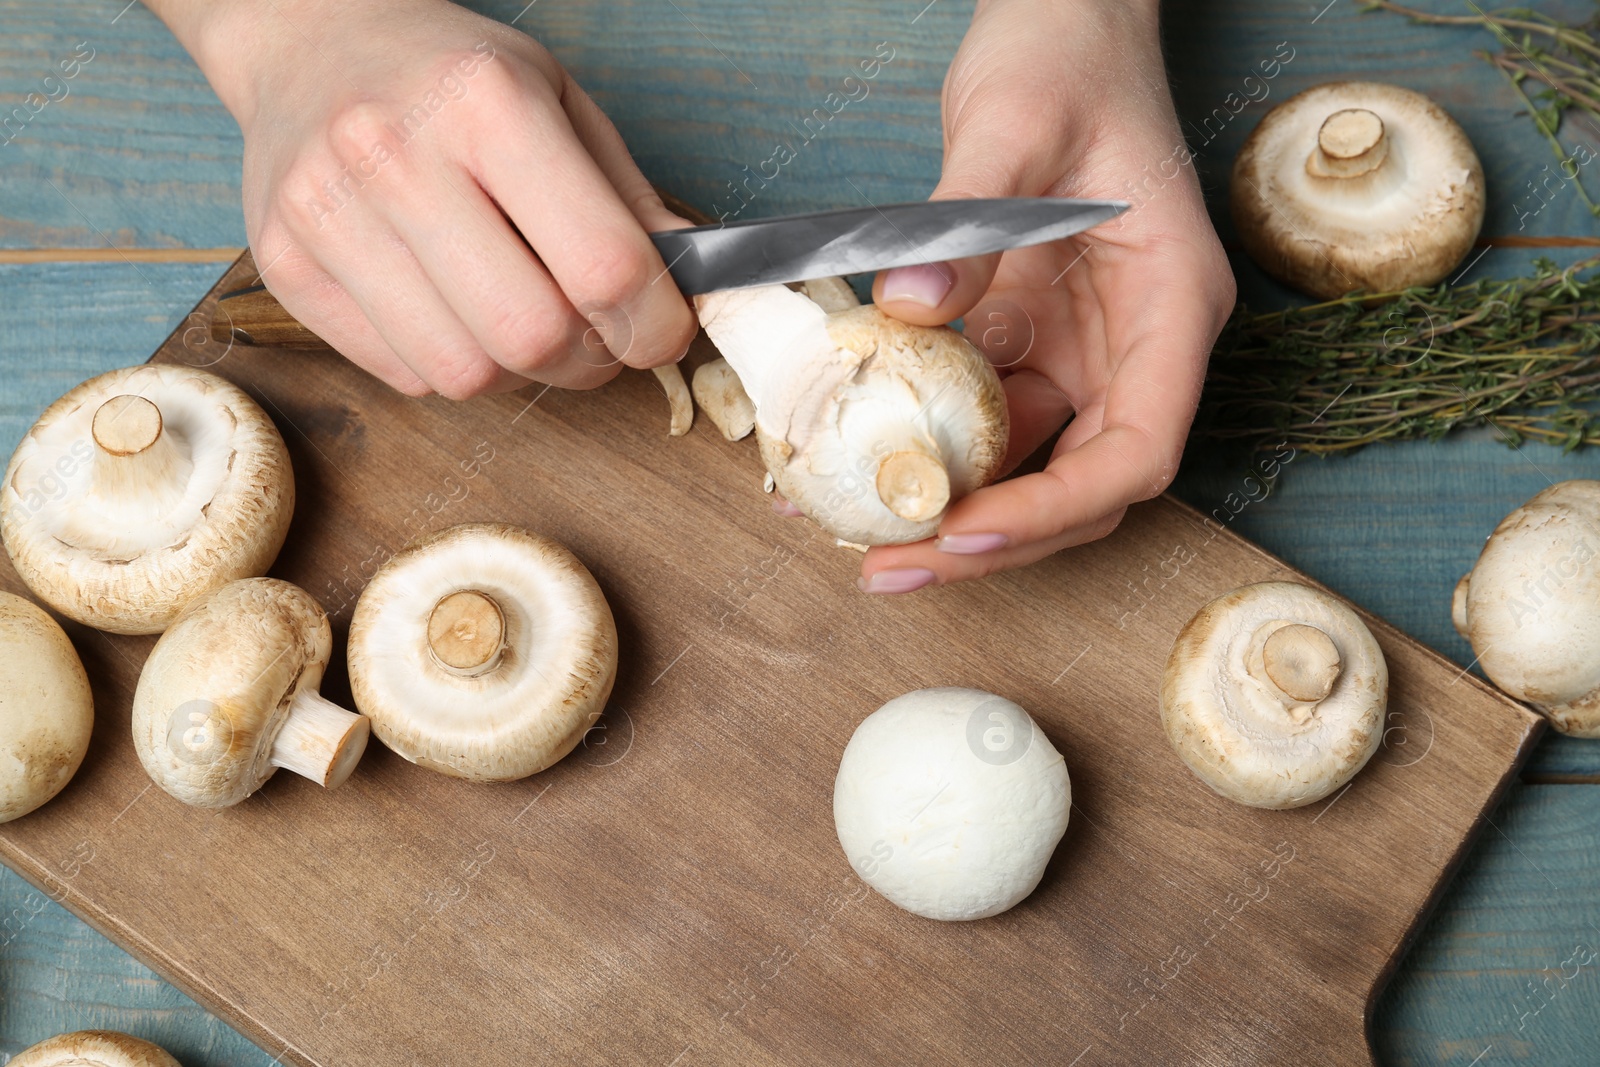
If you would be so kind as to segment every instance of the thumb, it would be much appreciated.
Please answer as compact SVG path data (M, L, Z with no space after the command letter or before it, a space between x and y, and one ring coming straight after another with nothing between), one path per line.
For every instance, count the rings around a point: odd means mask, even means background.
M1002 254L993 254L937 263L893 268L879 273L873 283L873 301L887 313L906 322L921 325L942 325L966 314L976 306L991 285ZM969 124L963 136L953 137L946 153L941 179L929 199L997 198L1036 195L1048 182L1048 178L1037 188L1017 145L1005 146L1005 139L978 135Z

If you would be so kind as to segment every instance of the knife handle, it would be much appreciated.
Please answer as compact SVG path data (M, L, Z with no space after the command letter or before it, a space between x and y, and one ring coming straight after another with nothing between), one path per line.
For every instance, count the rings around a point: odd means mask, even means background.
M325 341L293 317L263 285L257 285L221 295L214 310L209 329L210 339L225 344L232 342L248 345L303 349L321 349L330 347Z
M210 339L225 344L230 342L248 345L306 349L325 349L331 346L290 314L263 285L258 285L224 294L218 301L209 326ZM654 187L668 209L698 225L708 224L711 220L702 212L660 187Z

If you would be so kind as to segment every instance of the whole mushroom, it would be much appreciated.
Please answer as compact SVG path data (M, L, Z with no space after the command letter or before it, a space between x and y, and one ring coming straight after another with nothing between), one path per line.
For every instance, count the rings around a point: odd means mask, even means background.
M596 581L580 561L562 545L517 527L501 524L462 524L420 539L385 561L362 592L351 623L347 656L354 699L384 744L417 765L473 781L510 781L542 771L570 752L599 717L613 688L617 669L617 635L612 613Z
M181 1067L177 1060L156 1044L120 1032L103 1030L85 1030L55 1036L30 1047L9 1061L10 1067Z
M1369 629L1349 607L1327 594L1296 583L1266 582L1238 588L1209 602L1182 628L1168 660L1160 691L1161 719L1174 750L1198 777L1220 795L1253 807L1285 809L1315 802L1347 783L1368 761L1382 741L1389 678L1384 657Z
M331 789L345 782L361 757L370 733L369 721L325 699L317 692L331 654L332 632L325 612L309 594L287 582L265 577L233 581L191 605L159 639L141 671L132 706L133 735L138 758L157 785L180 801L199 807L220 808L240 803L282 767Z
M1470 643L1485 673L1508 695L1531 704L1547 716L1557 730L1577 737L1600 737L1600 551L1600 480L1570 480L1550 486L1507 515L1490 535L1474 567L1456 586L1452 607L1453 624Z
M998 376L983 354L954 329L908 325L871 306L849 306L855 295L840 281L836 286L811 283L801 292L777 284L696 296L701 325L738 377L755 409L755 426L763 459L780 492L809 517L842 541L866 545L904 543L932 536L949 503L991 481L997 473L1007 444L1008 412Z
M1303 91L1269 111L1236 155L1230 186L1232 217L1247 252L1272 277L1314 296L1327 300L1357 289L1384 292L1440 282L1462 261L1480 232L1485 210L1484 172L1465 133L1445 111L1422 94L1383 83L1335 82Z
M0 533L19 576L37 596L70 618L99 629L128 634L160 633L189 602L236 578L263 574L271 565L286 535L294 502L293 474L286 448L271 420L241 389L210 373L186 367L152 364L109 372L78 385L44 411L12 456L0 494Z
M22 597L0 590L0 824L32 812L56 796L76 773L87 751L93 724L93 701L86 672L69 639L58 624L42 609Z
M1070 782L1064 759L1020 705L993 694L966 688L935 688L911 692L887 702L858 726L845 750L835 782L833 806L837 835L849 861L866 883L895 904L918 915L939 920L968 920L996 915L1016 905L1035 889L1070 820Z

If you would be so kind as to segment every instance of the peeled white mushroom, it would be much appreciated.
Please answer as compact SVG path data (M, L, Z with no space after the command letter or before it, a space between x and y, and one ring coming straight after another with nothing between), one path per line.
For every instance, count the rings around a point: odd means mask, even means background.
M1503 519L1491 534L1472 570L1458 582L1451 609L1456 628L1470 643L1485 673L1508 695L1531 704L1547 716L1558 731L1577 737L1600 737L1600 553L1600 480L1569 480L1544 489Z
M993 367L965 337L949 328L913 326L896 320L869 304L830 311L805 293L774 285L696 296L701 325L738 376L756 411L756 429L763 459L780 492L826 530L844 541L869 545L911 542L933 535L949 503L993 480L1004 457L1008 428L1006 400ZM831 308L845 303L838 289L807 282Z
M680 366L675 363L651 368L662 387L669 403L670 415L669 436L684 436L692 428L694 413L694 402Z
M76 773L87 751L93 724L93 701L86 673L68 637L44 610L22 597L0 590L0 824L32 812L56 796Z
M1486 208L1482 165L1463 131L1447 113L1422 94L1383 83L1335 82L1298 93L1269 112L1246 141L1235 159L1230 186L1232 214L1241 239L1252 258L1276 279L1319 298L1330 299L1356 289L1383 292L1442 281L1465 257L1479 233Z
M161 632L186 604L229 581L262 574L270 567L286 535L295 499L292 471L286 447L270 419L241 389L208 372L185 367L152 364L109 372L77 386L45 410L12 456L0 494L0 533L20 577L36 595L65 615L97 629L132 634Z
M1284 810L1318 801L1346 783L1365 765L1382 741L1389 675L1381 650L1367 627L1350 608L1326 593L1295 583L1267 581L1233 590L1206 604L1180 631L1167 663L1160 693L1161 719L1174 749L1195 774L1220 795L1250 806Z
M240 803L282 767L331 789L346 781L363 753L371 730L367 719L337 706L317 693L332 650L332 634L325 612L307 592L287 582L266 577L234 581L191 605L159 639L141 671L131 713L137 757L158 786L174 797L193 806L218 808Z
M386 561L362 592L350 626L348 657L353 696L383 743L411 762L448 775L479 781L509 781L540 772L570 752L602 713L617 671L617 634L611 611L597 583L581 562L559 543L504 524L463 524L420 539Z
M9 1067L181 1067L177 1060L157 1045L121 1032L101 1030L85 1030L55 1036L28 1048L9 1061Z
M1034 890L1068 824L1071 801L1069 776L1062 757L1021 706L993 694L966 688L935 688L911 692L886 703L858 726L845 750L835 782L833 813L840 844L856 872L875 890L908 912L939 920L967 920L996 915L1016 905Z

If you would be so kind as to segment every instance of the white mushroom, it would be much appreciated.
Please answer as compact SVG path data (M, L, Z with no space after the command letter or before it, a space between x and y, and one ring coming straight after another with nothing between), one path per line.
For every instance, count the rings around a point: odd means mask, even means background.
M1600 481L1571 479L1541 491L1498 523L1471 571L1457 584L1451 610L1456 629L1469 641L1485 673L1506 693L1542 711L1560 732L1582 737L1600 737L1600 548Z
M847 857L863 880L899 907L940 921L977 919L1005 912L1033 892L1068 824L1071 801L1069 776L1063 758L1020 706L992 694L962 687L918 690L889 701L858 726L844 752L834 787L834 815L838 837Z
M361 757L370 733L369 721L328 701L317 692L332 651L332 633L325 611L308 593L289 583L267 577L237 580L190 605L159 639L141 671L133 702L132 725L137 756L156 784L180 801L199 807L220 808L240 803L282 767L331 789L345 782Z
M90 626L119 633L155 633L163 630L187 603L233 579L263 574L273 562L287 532L294 501L292 469L283 441L269 418L242 390L215 375L192 368L154 364L109 372L76 387L45 410L14 453L0 490L0 533L20 577L36 595L67 616Z
M1295 583L1267 581L1233 590L1206 604L1180 631L1167 663L1160 693L1161 719L1174 749L1194 773L1220 795L1246 805L1278 809L1298 807L1323 798L1353 778L1381 744L1389 678L1381 650L1367 627L1349 607L1326 593Z
M860 306L861 302L854 290L844 278L834 276L808 280L798 283L798 289L830 314Z
M1383 292L1440 282L1462 261L1479 233L1485 210L1484 175L1477 156L1463 131L1446 112L1420 93L1381 83L1335 82L1304 91L1271 110L1246 141L1235 159L1230 187L1233 220L1251 258L1276 279L1319 298L1333 298L1355 289Z
M560 544L516 527L498 524L463 524L420 539L386 561L361 594L350 627L348 661L354 699L384 744L419 766L474 781L509 781L541 771L570 752L599 717L611 692L617 669L617 634L611 611L597 583L581 562Z
M997 374L981 353L960 334L945 327L914 326L896 320L870 305L829 312L803 293L775 285L696 296L701 325L739 377L756 410L756 429L764 461L781 494L836 537L861 544L903 543L932 536L948 504L993 479L1004 456L1008 413Z
M720 358L703 364L694 371L692 386L694 400L710 419L727 441L738 441L749 435L755 428L755 408L738 377L726 360Z
M28 1048L9 1061L9 1067L181 1067L177 1060L156 1044L115 1031L87 1030L57 1035Z
M22 597L0 590L0 824L30 813L56 796L76 773L87 751L94 719L93 701L86 673L67 635L46 612Z

